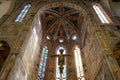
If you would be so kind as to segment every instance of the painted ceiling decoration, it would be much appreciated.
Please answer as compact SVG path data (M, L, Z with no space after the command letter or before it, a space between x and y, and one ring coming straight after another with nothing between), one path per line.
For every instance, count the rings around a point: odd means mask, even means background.
M79 11L72 8L61 5L59 6L53 7L49 9L44 10L44 13L46 14L42 14L42 20L43 18L42 23L44 24L43 28L44 27L46 31L46 36L44 37L48 38L48 35L50 39L48 39L49 41L52 37L52 40L57 40L57 39L61 40L59 39L70 40L75 35L79 35L78 34L77 30L80 29L80 25L83 23L81 23L83 18L82 17ZM79 36L75 36L77 37Z

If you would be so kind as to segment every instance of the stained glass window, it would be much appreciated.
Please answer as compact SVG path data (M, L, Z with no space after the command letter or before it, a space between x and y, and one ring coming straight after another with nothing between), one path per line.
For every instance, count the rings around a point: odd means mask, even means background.
M105 10L104 13L102 11L104 10L100 10L102 9L98 6L97 5L93 5L93 8L97 14L100 19L102 23L110 23L107 17L106 19L107 14L106 16L105 14Z
M58 63L58 56L56 59L56 80L66 80L66 57L65 60L65 64L62 66L64 67L62 76L61 76ZM59 55L60 55L60 54L59 50L62 49L64 50L64 53L62 54L66 54L65 49L63 47L59 47L59 49L58 49L56 54Z
M76 68L77 76L78 80L85 80L84 75L83 67L82 62L80 50L78 47L75 47L74 53L75 57Z
M39 68L38 76L38 80L43 80L45 75L46 62L47 58L48 51L47 47L44 47L42 51L41 60Z
M32 5L28 4L24 6L24 7L15 20L15 22L21 22L25 16L31 6Z

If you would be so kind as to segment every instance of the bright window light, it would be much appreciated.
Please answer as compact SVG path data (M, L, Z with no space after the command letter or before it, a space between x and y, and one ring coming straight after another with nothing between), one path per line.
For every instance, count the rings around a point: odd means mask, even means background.
M24 7L15 20L15 22L21 22L25 16L31 6L32 5L28 4L24 6Z
M45 71L47 58L48 50L46 46L42 49L42 52L41 59L40 63L38 75L38 80L43 80L45 75Z
M64 40L63 39L59 39L59 42L62 43L63 43Z
M62 79L61 78L60 74L61 76L58 63L58 56L56 59L56 80L62 80L66 80L66 57L65 60L65 64L63 65L64 69L63 70ZM63 47L59 47L59 49L58 49L56 54L59 55L60 55L60 54L59 50L62 49L64 50L63 54L66 54L65 49Z
M46 39L49 40L50 40L50 36L46 36Z
M100 6L94 5L93 4L93 8L97 14L100 19L102 23L110 23L108 20L99 7Z
M82 62L80 50L78 47L75 47L74 53L75 57L76 68L77 76L78 80L85 80L84 75L83 67Z
M74 34L72 37L72 40L76 40L77 38L76 34L75 36Z

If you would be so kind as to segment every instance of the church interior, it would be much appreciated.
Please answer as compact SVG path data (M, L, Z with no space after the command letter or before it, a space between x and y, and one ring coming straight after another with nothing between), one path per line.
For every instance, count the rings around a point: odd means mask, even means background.
M120 0L0 0L0 80L120 80Z

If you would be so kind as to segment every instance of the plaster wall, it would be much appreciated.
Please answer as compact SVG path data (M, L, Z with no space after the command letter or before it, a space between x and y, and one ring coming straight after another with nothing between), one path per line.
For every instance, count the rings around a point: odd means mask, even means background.
M1 2L0 7L0 18L7 13L10 8L12 1L13 0L5 0L7 1L3 0L1 1L0 2Z
M111 5L115 13L115 15L119 16L120 18L120 2L115 3L117 2L112 2L112 5Z

